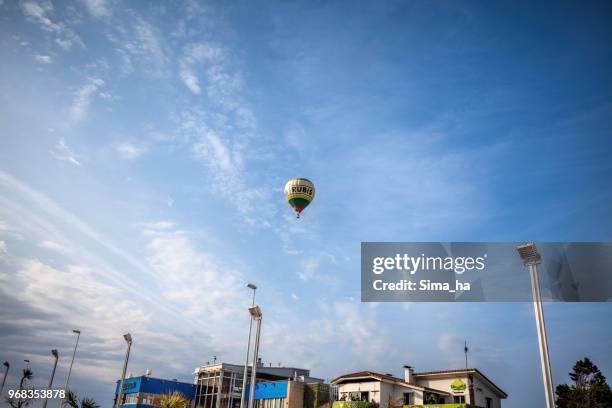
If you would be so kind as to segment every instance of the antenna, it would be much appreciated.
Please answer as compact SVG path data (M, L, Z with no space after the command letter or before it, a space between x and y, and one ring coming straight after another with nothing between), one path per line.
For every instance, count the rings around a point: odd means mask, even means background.
M466 372L468 369L468 355L469 349L467 343L467 339L464 344L465 363Z

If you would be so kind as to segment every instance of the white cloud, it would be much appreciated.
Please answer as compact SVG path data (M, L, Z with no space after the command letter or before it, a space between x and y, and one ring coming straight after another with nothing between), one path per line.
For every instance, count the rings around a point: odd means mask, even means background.
M49 14L53 12L54 8L50 1L42 1L28 0L20 2L21 9L28 19L41 25L43 29L50 32L59 33L62 31L62 26L49 18Z
M75 42L84 47L84 45L80 38L63 22L54 21L52 17L54 10L53 4L47 0L22 0L20 3L21 10L28 20L39 25L43 31L54 37L54 41L64 49L70 49Z
M304 281L310 281L314 276L317 269L319 265L319 261L315 258L311 258L306 260L301 263L301 269L298 273L298 278Z
M50 64L52 63L52 59L49 55L45 55L37 54L36 56L35 54L35 59L39 62L43 64Z
M115 27L115 32L107 35L108 39L116 46L115 50L119 55L123 63L122 70L125 75L132 73L137 63L143 72L157 76L163 76L166 72L166 68L169 58L167 57L168 51L162 36L157 28L140 17L135 17L129 28L119 25Z
M187 87L191 91L196 94L200 94L201 90L199 83L199 80L192 70L187 68L185 68L180 70L180 77L183 82Z
M78 156L74 154L70 147L66 143L64 138L59 138L54 148L50 152L52 156L58 160L62 161L66 161L75 165L81 166L81 162L79 160Z
M299 296L297 294L293 293L291 293L291 298L295 300L299 300Z
M100 87L104 86L104 81L99 78L91 78L88 83L79 88L74 94L72 105L70 111L71 118L75 121L83 120L91 103L92 98L96 93Z
M198 94L201 92L200 81L197 74L198 71L204 71L204 67L214 64L219 64L223 57L223 52L221 48L210 44L203 43L199 44L192 44L188 45L184 48L183 55L179 61L179 76L187 88L193 93Z
M101 92L98 94L100 98L107 99L113 99L113 95L111 93L107 92Z
M176 225L174 222L170 221L162 220L164 221L157 221L145 223L143 223L137 224L142 227L146 230L158 231L167 230L175 227Z
M0 254L3 253L7 254L7 246L5 241L1 240L0 241Z
M127 142L123 142L115 145L115 149L121 158L129 160L131 159L135 159L139 157L148 150L143 146L139 146L132 143Z
M103 17L107 17L111 15L111 11L110 4L105 0L80 0L84 4L91 15L98 18Z
M63 254L67 253L67 249L63 246L56 242L50 240L46 240L39 243L39 247L53 251Z

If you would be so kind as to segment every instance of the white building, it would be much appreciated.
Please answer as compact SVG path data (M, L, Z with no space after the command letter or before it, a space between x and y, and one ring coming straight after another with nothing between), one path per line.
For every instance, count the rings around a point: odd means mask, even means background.
M485 408L501 408L501 399L507 398L507 394L477 369L469 369L449 370L415 373L410 366L404 366L404 378L399 378L389 374L383 374L365 371L346 374L333 379L331 383L338 387L338 395L340 400L349 401L370 401L379 404L379 408L389 408L407 405L467 403Z

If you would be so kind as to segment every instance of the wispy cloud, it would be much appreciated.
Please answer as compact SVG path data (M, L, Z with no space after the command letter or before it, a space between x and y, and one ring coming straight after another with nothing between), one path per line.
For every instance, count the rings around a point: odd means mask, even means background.
M52 150L50 150L51 155L56 159L62 161L66 161L75 165L80 166L82 165L78 157L66 143L65 138L59 138L56 144Z
M47 55L36 54L35 57L36 61L43 64L51 64L53 61L51 56Z
M44 240L39 243L38 246L42 248L50 250L61 254L65 254L68 252L67 248L60 244L54 241L48 240Z
M115 46L115 50L119 55L123 63L122 70L125 75L130 75L137 67L142 72L151 75L158 76L162 76L166 74L169 61L170 50L165 43L163 35L157 27L140 16L135 15L131 17L131 23L128 27L121 25L115 26L113 31L106 36Z
M300 271L297 273L299 278L304 281L308 281L312 279L315 275L315 273L319 265L319 261L315 258L311 258L302 262Z
M93 96L95 96L100 87L104 86L104 81L99 78L91 78L88 83L82 86L74 93L70 114L73 121L80 121L85 117L92 100Z
M137 145L133 143L127 142L123 142L115 145L114 147L116 151L122 159L130 160L135 159L139 157L148 150L144 145Z
M183 51L183 55L179 61L179 76L188 89L195 94L200 94L201 90L200 81L198 73L204 72L207 66L219 64L223 56L223 50L217 46L205 43L198 44L190 44L185 47Z
M82 41L66 23L59 21L53 19L54 7L50 1L46 0L21 0L20 7L23 13L26 17L28 21L38 24L42 30L53 36L54 42L62 48L66 50L70 49L74 43L84 46Z
M80 0L85 6L89 13L96 18L107 17L111 15L111 8L109 2L106 0Z

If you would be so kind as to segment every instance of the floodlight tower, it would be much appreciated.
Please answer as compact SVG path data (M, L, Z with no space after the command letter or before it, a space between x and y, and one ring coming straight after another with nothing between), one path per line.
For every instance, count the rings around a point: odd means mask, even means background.
M256 376L258 356L260 340L260 335L262 316L262 312L259 306L255 305L248 309L252 319L256 321L256 333L254 349L250 384L249 391L249 395L248 408L254 408L254 394L256 382Z
M127 344L127 347L125 359L121 380L119 385L119 389L117 395L117 400L116 404L118 408L122 405L123 389L125 377L129 360L129 357L132 344L132 337L130 333L125 333L123 337Z
M54 359L54 364L53 368L49 382L47 389L47 390L51 390L58 362L59 356L58 351L57 349L53 349L52 351L51 349L51 353L55 360ZM48 397L46 396L43 404L43 408L47 408Z
M250 321L249 332L245 362L243 374L242 392L240 404L240 408L244 408L244 404L246 397L246 388L248 372L248 363L250 353L250 349L252 330L253 319L251 316ZM254 283L246 283L245 287L252 290L252 302L251 306L255 306L255 298L257 287Z
M532 287L532 292L537 331L542 373L545 392L546 408L555 408L554 393L550 364L548 346L539 282L537 266L542 258L533 242L517 246L517 251L524 264L529 267Z
M75 358L76 353L79 341L80 335L81 334L80 330L73 330L72 332L77 335L74 349L69 369L67 376L66 383L64 388L66 395L68 391L69 382L72 369Z

